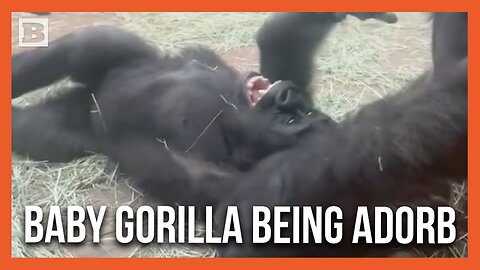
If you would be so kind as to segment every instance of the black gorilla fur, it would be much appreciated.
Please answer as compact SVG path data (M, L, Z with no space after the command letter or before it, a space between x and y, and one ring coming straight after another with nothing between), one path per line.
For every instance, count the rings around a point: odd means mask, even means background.
M262 158L295 143L300 136L317 125L328 125L330 118L310 108L308 97L297 91L292 83L287 81L275 84L254 107L248 100L246 93L246 84L256 73L241 74L228 66L213 51L200 47L186 48L177 55L159 55L155 49L135 35L109 26L92 28L71 34L51 43L48 48L29 51L13 56L12 97L18 96L68 76L79 84L68 91L41 104L24 108L13 106L13 123L12 146L14 152L28 156L33 159L63 162L95 152L103 153L119 161L124 171L129 174L148 192L169 202L183 202L206 196L182 196L177 192L164 193L163 184L176 182L173 186L194 191L199 188L190 187L194 182L207 188L209 182L223 181L226 175L239 170L246 170ZM207 196L218 196L205 189ZM213 203L208 198L205 203Z
M95 152L103 153L120 162L122 169L132 177L146 191L168 202L187 202L198 203L196 197L204 204L217 202L219 194L210 191L207 183L216 186L219 181L224 182L227 175L246 170L268 155L293 145L302 135L315 128L322 128L335 124L329 117L311 108L310 96L303 86L297 87L288 79L275 84L254 107L246 95L248 80L258 73L240 74L226 64L213 51L200 47L189 47L174 55L159 55L156 49L134 34L109 26L102 26L89 29L68 35L51 43L49 47L14 55L12 59L12 98L67 77L79 84L68 91L41 104L24 108L13 107L13 122L12 147L14 152L39 160L63 162ZM345 14L338 13L306 14L327 29L344 18ZM353 13L360 17L381 17L384 13ZM173 192L162 185L173 183L170 188L178 188L178 192ZM303 68L305 74L310 73L308 60ZM192 190L195 196L186 191L185 196L180 194L182 189ZM203 188L202 194L195 194L199 187ZM321 39L328 31L317 36Z
M235 188L223 193L231 194L217 211L217 220L223 220L226 206L238 206L243 235L252 236L252 206L259 205L271 207L279 205L296 206L339 206L343 211L343 242L334 246L326 244L298 245L267 244L257 245L247 242L241 245L230 245L221 249L221 255L228 257L300 257L384 256L389 255L397 245L382 246L354 244L348 243L352 235L357 206L384 206L397 207L403 205L417 206L422 205L437 206L445 202L436 200L435 196L448 196L450 179L464 180L467 174L467 13L435 13L433 20L433 53L434 65L433 72L427 72L406 88L396 94L365 106L355 115L325 129L310 132L293 147L272 155L237 180ZM296 71L301 64L294 59L311 59L313 50L319 43L314 34L301 32L305 29L315 29L314 22L307 22L306 16L291 14L277 15L260 29L259 44L262 57L262 72L275 79L285 79L290 66ZM275 57L272 52L288 51L289 58ZM299 82L310 80L304 74L291 72L299 76ZM291 231L285 229L283 237L292 237ZM295 57L297 52L303 57Z
M465 179L467 169L467 13L434 14L433 49L434 69L422 76L403 91L365 106L355 115L337 124L319 111L312 111L309 92L314 53L333 26L346 15L335 13L277 13L260 28L257 39L261 57L261 70L271 81L282 80L253 109L243 96L245 80L210 51L198 48L187 49L178 56L161 56L136 36L110 28L98 28L71 35L51 44L50 48L18 54L13 57L13 98L67 76L82 84L68 93L40 105L24 108L13 107L13 151L38 159L64 161L83 155L89 150L104 153L119 161L124 171L150 193L168 202L177 202L181 205L218 205L217 220L221 222L227 205L236 205L240 210L243 234L251 236L251 205L341 206L344 213L344 239L348 239L357 205L385 205L389 206L431 204L431 194L444 196L448 178ZM245 244L222 247L221 255L230 257L261 256L381 256L389 254L389 249L362 248L346 243L333 247L326 245L253 245ZM353 13L360 18L374 17L381 20L393 22L392 18L383 13ZM91 110L97 111L92 118Z

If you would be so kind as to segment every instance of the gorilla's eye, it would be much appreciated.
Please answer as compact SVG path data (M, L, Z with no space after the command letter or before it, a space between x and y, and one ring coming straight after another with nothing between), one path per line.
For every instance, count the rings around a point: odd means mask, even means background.
M296 112L299 117L310 116L311 116L315 113L314 112L313 110L305 110L297 109L297 111Z
M293 124L295 121L296 120L292 117L288 119L287 124Z

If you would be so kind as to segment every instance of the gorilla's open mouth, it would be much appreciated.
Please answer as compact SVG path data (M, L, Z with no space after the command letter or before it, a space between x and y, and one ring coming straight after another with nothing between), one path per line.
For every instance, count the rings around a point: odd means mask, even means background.
M251 106L255 106L265 95L272 87L275 83L271 84L269 80L261 75L255 74L246 79L246 94L247 98L251 105Z

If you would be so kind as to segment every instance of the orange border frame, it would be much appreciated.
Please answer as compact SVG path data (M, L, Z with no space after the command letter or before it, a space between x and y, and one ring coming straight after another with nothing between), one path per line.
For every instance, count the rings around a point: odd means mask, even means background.
M478 120L480 107L474 107L473 102L480 102L479 92L471 89L478 89L479 77L470 75L469 86L469 151L468 156L469 180L469 257L459 259L429 258L407 259L389 258L375 259L361 258L339 259L333 258L299 259L288 258L280 259L199 259L195 258L179 259L149 259L145 258L123 259L49 259L11 258L11 115L11 104L6 104L11 98L11 53L11 12L20 11L69 11L73 12L126 11L285 11L450 11L469 11L469 47L479 48L478 36L472 33L478 31L479 11L479 0L404 0L396 1L374 0L339 0L335 1L305 0L288 1L282 0L263 0L219 1L211 0L195 1L181 0L164 2L143 0L130 1L110 0L99 1L95 0L72 1L50 0L3 0L0 4L0 27L2 39L0 45L0 90L0 119L10 130L1 133L1 154L0 171L3 179L0 183L0 211L6 216L0 224L1 245L0 250L0 269L26 269L34 267L38 269L84 269L88 267L123 269L141 268L146 269L161 268L218 269L248 269L253 268L298 269L336 269L340 268L359 269L406 269L410 268L435 269L470 269L479 268L479 235L480 221L478 216L480 212L479 181L480 168L474 161L479 161L479 143L473 139L480 138ZM478 68L478 50L470 50L470 73Z

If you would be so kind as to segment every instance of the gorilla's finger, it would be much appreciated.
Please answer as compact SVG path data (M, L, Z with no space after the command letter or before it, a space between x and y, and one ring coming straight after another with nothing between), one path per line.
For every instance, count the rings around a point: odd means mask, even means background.
M356 17L361 20L374 19L382 21L388 23L396 23L398 20L397 15L396 17L395 13L389 12L351 12L350 15Z
M390 24L395 23L399 20L398 19L395 13L389 12L385 12L381 13L376 13L376 16L372 17L375 19L383 21Z
M30 13L41 16L44 15L48 15L52 12L30 12Z

